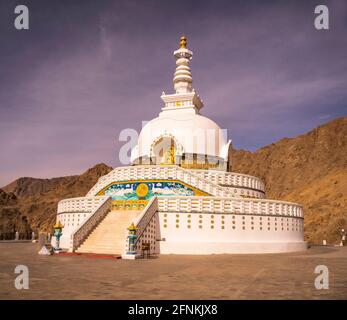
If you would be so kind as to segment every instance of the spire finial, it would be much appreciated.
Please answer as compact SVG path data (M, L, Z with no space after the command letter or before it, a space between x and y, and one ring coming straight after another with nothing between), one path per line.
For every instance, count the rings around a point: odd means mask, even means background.
M183 34L180 38L180 48L186 48L187 46L187 39Z
M193 54L194 53L187 48L187 39L183 34L180 38L180 48L174 52L174 56L176 59L176 70L174 74L174 78L173 80L176 93L188 93L192 91L192 76L190 71L189 64Z

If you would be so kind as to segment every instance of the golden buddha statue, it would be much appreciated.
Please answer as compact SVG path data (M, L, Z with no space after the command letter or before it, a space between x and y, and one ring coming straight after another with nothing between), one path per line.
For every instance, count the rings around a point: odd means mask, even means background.
M166 150L164 155L162 164L174 164L175 162L175 148L172 144L169 149Z

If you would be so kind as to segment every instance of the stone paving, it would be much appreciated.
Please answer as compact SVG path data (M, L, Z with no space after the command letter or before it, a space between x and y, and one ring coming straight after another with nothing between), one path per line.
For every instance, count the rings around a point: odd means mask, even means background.
M0 243L0 299L347 299L347 247L313 247L304 252L284 254L242 255L216 255L202 256L164 255L146 260L95 259L82 256L38 256L37 244L27 243ZM20 264L29 267L29 290L18 290L14 288L15 267ZM314 272L316 265L326 265L329 269L329 290L315 290L314 281L317 276Z

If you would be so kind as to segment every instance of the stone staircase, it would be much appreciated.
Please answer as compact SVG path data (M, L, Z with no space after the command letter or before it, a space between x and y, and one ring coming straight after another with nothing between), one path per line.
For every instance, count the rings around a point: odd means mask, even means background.
M135 222L141 211L133 210L115 210L109 212L106 216L90 234L82 244L75 252L80 253L112 254L123 254L125 247L128 233L127 229L132 222Z

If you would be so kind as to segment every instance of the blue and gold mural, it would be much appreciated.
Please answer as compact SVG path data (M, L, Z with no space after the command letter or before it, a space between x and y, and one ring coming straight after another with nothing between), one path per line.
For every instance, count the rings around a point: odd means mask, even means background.
M179 181L149 180L151 181L137 181L117 182L113 183L102 190L98 195L104 195L111 196L113 200L147 200L155 196L207 196L208 194L196 188L190 186Z

